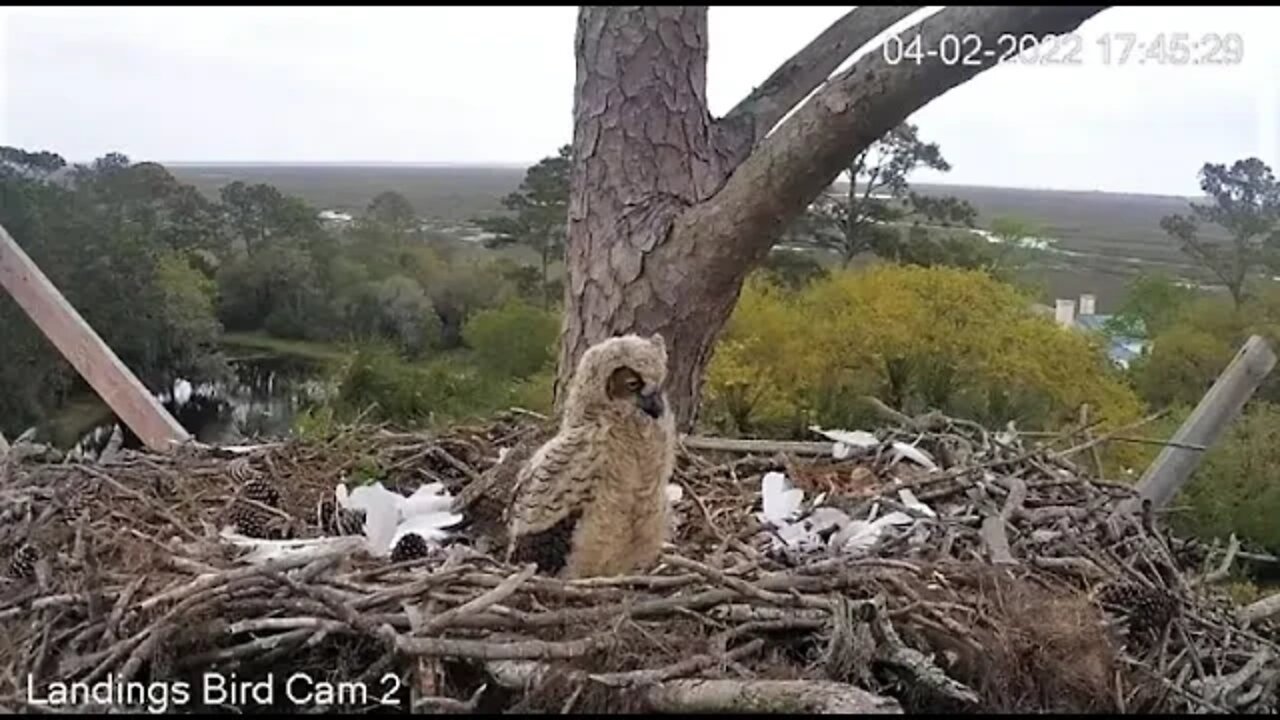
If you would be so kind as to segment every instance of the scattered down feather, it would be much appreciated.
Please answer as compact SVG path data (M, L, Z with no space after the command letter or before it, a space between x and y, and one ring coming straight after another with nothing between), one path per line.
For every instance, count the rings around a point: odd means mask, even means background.
M878 445L882 442L872 433L860 430L854 431L839 429L823 429L818 426L811 426L810 430L833 441L832 455L833 459L840 460L846 459L853 455L855 449L868 449ZM895 462L905 458L931 471L939 469L934 461L927 453L912 445L897 440L890 444L891 456Z
M854 520L841 510L821 505L826 493L816 498L808 514L801 511L804 499L802 489L792 487L786 475L780 472L769 472L761 480L762 512L758 516L771 527L774 549L785 552L840 554L860 555L870 551L890 529L915 523L915 518L903 512L892 512L876 519ZM906 507L927 517L937 517L936 511L917 499L909 490L904 489L899 492L900 499Z
M935 471L939 468L929 454L914 446L898 441L892 442L892 455L895 462L904 458L909 460L931 471Z
M762 512L760 516L764 521L779 527L784 525L798 513L804 494L802 489L793 488L785 474L778 472L770 472L765 474L762 480Z
M881 442L874 434L864 431L830 430L824 430L818 426L811 426L810 430L833 441L832 455L834 459L842 460L851 456L855 448L862 449L874 447Z
M934 510L924 503L918 500L914 494L908 488L903 488L898 491L899 498L903 505L912 510L919 512L927 517L936 518L937 514Z
M856 520L850 522L831 537L828 546L834 552L856 555L864 554L873 548L888 528L911 524L913 520L912 516L899 512L892 512L872 522Z
M419 487L409 498L387 489L380 482L361 486L349 492L345 485L340 484L334 490L339 507L365 511L364 535L368 551L376 557L387 557L402 536L409 533L416 533L429 544L437 544L449 535L446 529L463 520L461 515L448 511L453 499L438 482Z

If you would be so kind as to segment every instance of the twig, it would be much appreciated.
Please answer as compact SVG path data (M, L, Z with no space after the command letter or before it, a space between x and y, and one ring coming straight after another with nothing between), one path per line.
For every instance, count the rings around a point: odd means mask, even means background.
M648 687L640 696L651 711L661 713L751 713L768 712L784 714L902 714L902 708L896 700L871 693L848 684L828 681L782 680L701 680L688 679L667 681Z
M420 629L415 628L415 634L431 634L448 627L458 619L479 614L491 606L501 602L516 592L537 570L536 564L529 563L519 572L510 576L495 588L486 592L473 600L434 617L424 623Z
M383 626L378 633L399 651L408 655L465 658L485 660L536 659L545 660L574 658L605 648L613 642L613 638L606 636L597 636L571 641L555 642L536 640L507 642L461 640L408 637L398 634L389 626Z
M717 663L732 662L755 653L764 647L764 640L756 639L722 654L699 655L662 667L646 670L613 673L593 674L589 676L591 680L611 687L621 687L653 683L690 674Z
M686 436L681 440L688 449L712 452L724 452L765 455L788 454L816 456L830 456L834 442L790 441L781 441L754 439L738 439L697 436Z
M1193 586L1210 584L1222 581L1229 576L1230 569L1240 549L1240 543L1235 533L1232 533L1229 538L1228 547L1224 556L1217 568L1201 577L1192 581Z

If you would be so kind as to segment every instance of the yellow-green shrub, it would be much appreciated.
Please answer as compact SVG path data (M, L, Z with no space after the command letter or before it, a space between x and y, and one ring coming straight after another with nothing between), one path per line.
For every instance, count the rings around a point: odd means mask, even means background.
M555 356L555 345L559 337L560 321L557 314L520 302L513 301L495 309L478 312L466 322L463 332L464 342L471 348L474 359L485 371L497 377L508 378L524 378L547 368Z
M869 394L911 414L934 408L995 426L1016 419L1021 427L1054 427L1075 419L1080 405L1087 402L1106 428L1139 417L1142 405L1108 364L1099 343L1086 335L1062 329L1031 311L1027 295L978 271L882 265L868 269L838 272L796 293L785 292L757 276L748 281L708 370L704 416L722 430L757 433L802 432L808 424L845 425L874 422L858 396Z

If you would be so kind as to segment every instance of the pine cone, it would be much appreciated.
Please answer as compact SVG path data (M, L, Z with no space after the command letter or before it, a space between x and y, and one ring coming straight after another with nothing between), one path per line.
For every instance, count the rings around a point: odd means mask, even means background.
M425 540L419 535L409 532L398 541L391 554L391 562L399 562L426 557L429 553L430 549Z
M35 564L38 559L38 553L35 548L30 545L24 545L14 552L9 565L9 573L11 577L22 579L27 579L34 576Z
M264 510L248 505L238 505L232 509L229 517L230 521L240 533L248 537L263 539L270 539L269 525L271 518Z
M353 510L346 508L338 508L335 501L324 497L317 505L317 525L322 532L329 535L358 535L363 533L364 519L363 511Z
M279 507L281 502L279 491L269 482L261 479L255 479L247 482L243 485L242 490L243 496L247 499L262 503L271 507Z
M1178 599L1165 589L1151 588L1133 583L1113 583L1102 588L1098 595L1099 602L1112 606L1126 615L1130 626L1135 629L1153 629L1158 630L1174 620L1180 610Z

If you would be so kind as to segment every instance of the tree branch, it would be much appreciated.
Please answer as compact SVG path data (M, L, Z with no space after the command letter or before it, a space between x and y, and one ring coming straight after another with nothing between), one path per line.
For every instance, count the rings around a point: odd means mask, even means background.
M926 104L996 63L996 58L981 58L976 64L946 63L934 58L890 64L878 51L861 58L851 68L835 77L782 124L737 168L714 198L694 208L679 223L696 244L704 232L713 237L739 239L734 243L724 243L716 250L731 268L736 261L758 262L786 226L832 181L854 156ZM1002 34L1043 34L1069 32L1102 10L1104 6L1077 7L1036 6L1030 7L949 7L899 34L904 44L913 42L919 33L923 49L937 49L944 35L978 35L985 47L995 49Z
M780 66L758 87L726 114L723 121L730 124L749 119L753 145L763 139L786 114L826 80L846 60L882 32L924 6L870 6L856 8L835 21L831 26Z

